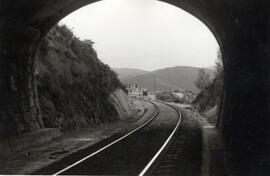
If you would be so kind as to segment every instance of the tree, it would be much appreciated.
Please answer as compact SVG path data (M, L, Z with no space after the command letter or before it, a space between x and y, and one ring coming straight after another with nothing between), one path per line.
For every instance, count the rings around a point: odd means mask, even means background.
M203 68L199 69L199 70L197 78L194 83L195 83L195 86L201 91L205 89L210 83L210 78L209 74L206 73L204 68Z
M217 59L215 63L216 64L215 68L216 72L215 70L216 74L215 75L216 78L220 78L223 79L223 69L224 71L223 66L222 55L220 50L219 48L217 55Z

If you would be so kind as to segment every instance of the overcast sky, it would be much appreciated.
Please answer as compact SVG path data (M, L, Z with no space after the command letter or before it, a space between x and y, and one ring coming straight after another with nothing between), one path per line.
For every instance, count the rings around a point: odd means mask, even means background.
M103 0L84 7L76 11L65 18L60 22L65 24L72 28L75 34L82 39L90 39L95 42L94 47L97 51L99 58L105 63L113 67L127 67L151 70L167 67L178 66L187 66L206 67L214 65L217 53L218 45L216 39L207 27L195 17L176 7L156 0Z

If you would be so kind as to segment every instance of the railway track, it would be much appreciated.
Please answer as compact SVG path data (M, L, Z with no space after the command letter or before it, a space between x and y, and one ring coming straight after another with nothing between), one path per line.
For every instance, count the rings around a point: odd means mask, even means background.
M72 164L65 168L61 170L56 173L52 174L55 175L59 175L63 173L69 169L75 166L89 158L90 158L95 155L99 153L116 143L119 142L127 137L131 135L145 126L155 119L158 114L159 114L160 110L156 104L150 101L144 100L150 103L154 106L156 110L154 114L150 119L134 130L130 132L116 140L105 146L93 153Z
M172 139L175 134L179 128L182 121L182 116L179 108L167 103L159 101L155 101L157 102L165 104L168 106L169 106L176 110L179 116L179 119L176 126L175 127L173 131L162 146L161 146L160 150L159 150L148 164L139 175L139 176L150 175L153 173L157 165L162 158L161 159L162 154L164 154L166 150L169 146L169 145L172 141ZM167 172L170 168L165 168L163 171Z
M151 174L155 168L161 157L168 147L171 141L173 136L180 126L182 118L179 109L167 103L161 102L155 102L147 101L152 104L153 104L156 110L152 117L142 125L132 131L101 147L88 155L81 158L69 165L63 164L62 168L54 171L46 172L46 169L38 173L39 174L66 175L132 175L137 175L142 176ZM171 112L173 108L174 112Z

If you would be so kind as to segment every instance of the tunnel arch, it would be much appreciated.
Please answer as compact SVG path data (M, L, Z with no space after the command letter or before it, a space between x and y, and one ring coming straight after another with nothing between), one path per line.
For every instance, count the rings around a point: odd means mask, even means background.
M222 109L222 118L220 126L221 130L226 137L231 149L243 154L242 158L253 160L255 158L261 157L267 160L270 153L270 90L270 57L269 53L270 43L270 2L266 0L259 1L251 0L162 0L162 1L180 8L193 15L205 23L216 37L220 45L223 57L224 67L224 99ZM19 132L24 131L34 131L43 127L39 111L39 105L37 96L35 76L34 71L35 59L41 42L47 33L57 22L70 13L82 7L91 3L97 0L16 0L12 1L4 0L0 0L0 88L1 114L4 118L11 119L12 122L10 126L11 130ZM18 124L17 121L23 121L26 125ZM254 155L246 155L252 153Z
M226 26L225 28L226 23L222 23L218 22L224 17L222 16L211 16L217 11L222 14L225 5L230 6L232 5L225 2L223 5L215 4L217 6L211 6L211 2L202 2L198 3L191 1L187 0L183 1L167 0L155 0L164 3L166 3L183 10L197 19L205 25L210 31L214 36L219 46L222 56L223 54L223 47L222 47L226 37ZM52 27L54 26L64 18L74 12L88 5L99 2L105 0L88 0L80 1L72 0L64 3L62 2L58 2L62 4L59 7L56 3L54 6L56 7L48 7L52 9L51 15L46 16L44 12L49 10L47 8L37 13L35 17L31 18L29 21L30 24L41 31L41 38L45 36ZM222 123L222 120L218 119L218 122ZM218 127L221 124L217 124ZM226 67L224 63L224 68Z
M229 27L225 26L230 23L228 19L223 16L223 15L227 16L227 14L224 10L226 6L232 6L232 4L226 2L216 3L211 0L207 2L202 1L190 0L179 1L177 0L156 0L158 1L172 5L181 9L193 16L204 24L211 32L214 36L218 43L220 50L223 56L224 51L223 46L224 45L227 32L226 31ZM83 0L79 1L74 0L70 0L65 2L58 1L52 5L47 6L36 13L33 17L29 19L28 23L41 31L41 38L43 38L53 26L55 26L57 23L70 14L86 6L104 0ZM224 68L228 67L224 63ZM219 16L213 15L219 13ZM47 13L49 15L43 15ZM222 23L219 21L225 21ZM224 61L224 56L223 58L223 63Z
M39 2L31 2L35 8L31 10L27 7L30 2L23 2L20 4L24 10L25 11L19 11L16 15L11 17L18 19L23 23L35 28L40 32L40 36L39 41L41 41L46 35L50 29L54 26L62 19L66 16L79 9L90 4L98 2L103 0L70 0L66 1L56 0L51 0L47 1L43 0ZM231 14L228 15L227 9L229 9L235 2L229 3L223 0L218 3L213 0L206 1L198 0L185 0L181 1L177 0L156 0L165 3L172 5L181 9L198 19L204 24L205 24L215 37L219 45L222 54L223 56L224 50L224 46L226 41L226 37L231 29L229 25L232 19ZM12 6L12 4L7 3L7 7ZM226 64L224 64L224 68L227 68ZM21 14L25 14L25 16L21 16ZM5 10L3 8L0 12Z

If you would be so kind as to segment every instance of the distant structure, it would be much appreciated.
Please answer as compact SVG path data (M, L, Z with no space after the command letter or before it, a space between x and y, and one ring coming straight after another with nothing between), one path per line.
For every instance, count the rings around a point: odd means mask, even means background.
M129 83L126 88L127 90L128 96L138 98L146 96L148 96L148 90L144 88L139 88L138 84L136 83Z
M158 92L154 91L148 91L148 97L151 99L155 100L156 98L156 93Z

